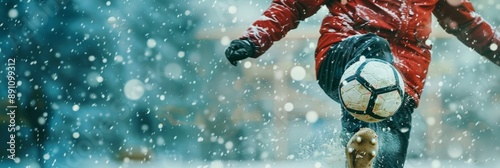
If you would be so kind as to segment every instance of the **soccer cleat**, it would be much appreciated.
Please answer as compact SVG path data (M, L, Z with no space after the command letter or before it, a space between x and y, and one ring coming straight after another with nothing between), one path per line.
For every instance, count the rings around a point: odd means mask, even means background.
M372 129L368 128L361 128L349 141L346 147L346 151L347 163L348 168L372 168L374 159L377 153L378 149L377 135Z

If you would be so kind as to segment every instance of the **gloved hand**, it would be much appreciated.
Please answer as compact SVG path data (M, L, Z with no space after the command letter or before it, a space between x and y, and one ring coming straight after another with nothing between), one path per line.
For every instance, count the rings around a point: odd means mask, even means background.
M237 39L239 40L233 40L228 47L225 52L226 57L231 64L235 66L237 66L237 61L241 60L254 56L255 52L255 44L249 40L243 40Z

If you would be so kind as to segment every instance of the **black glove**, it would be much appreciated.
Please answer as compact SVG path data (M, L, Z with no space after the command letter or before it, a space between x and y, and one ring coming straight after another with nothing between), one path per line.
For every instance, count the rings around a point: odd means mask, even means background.
M228 47L225 52L226 57L231 64L235 66L237 66L237 61L241 60L254 56L255 52L255 44L249 40L241 40L237 39L239 40L233 40Z

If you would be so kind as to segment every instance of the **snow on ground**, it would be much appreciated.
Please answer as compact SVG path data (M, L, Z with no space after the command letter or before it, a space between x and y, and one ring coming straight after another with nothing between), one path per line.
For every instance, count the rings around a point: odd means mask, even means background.
M308 160L284 161L222 161L218 160L214 161L184 161L162 160L153 160L145 162L127 161L123 162L109 161L101 160L103 161L90 160L87 162L83 162L73 167L113 168L152 168L150 167L159 168L291 168L289 167L298 168L343 168L345 164L337 162ZM494 165L500 165L500 160L488 163L476 163L474 162L468 163L456 160L440 160L418 159L407 160L405 168L490 168ZM6 167L13 167L11 168L23 167L38 168L39 166L34 163L28 163L21 165L3 165Z

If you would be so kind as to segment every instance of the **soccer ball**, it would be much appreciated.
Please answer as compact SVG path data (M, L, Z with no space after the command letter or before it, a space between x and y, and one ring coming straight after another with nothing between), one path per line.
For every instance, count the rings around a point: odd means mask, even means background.
M341 104L351 115L360 120L367 122L378 122L392 116L399 108L403 102L404 92L404 83L402 78L398 71L389 63L378 59L362 59L347 68L341 78L339 90Z

